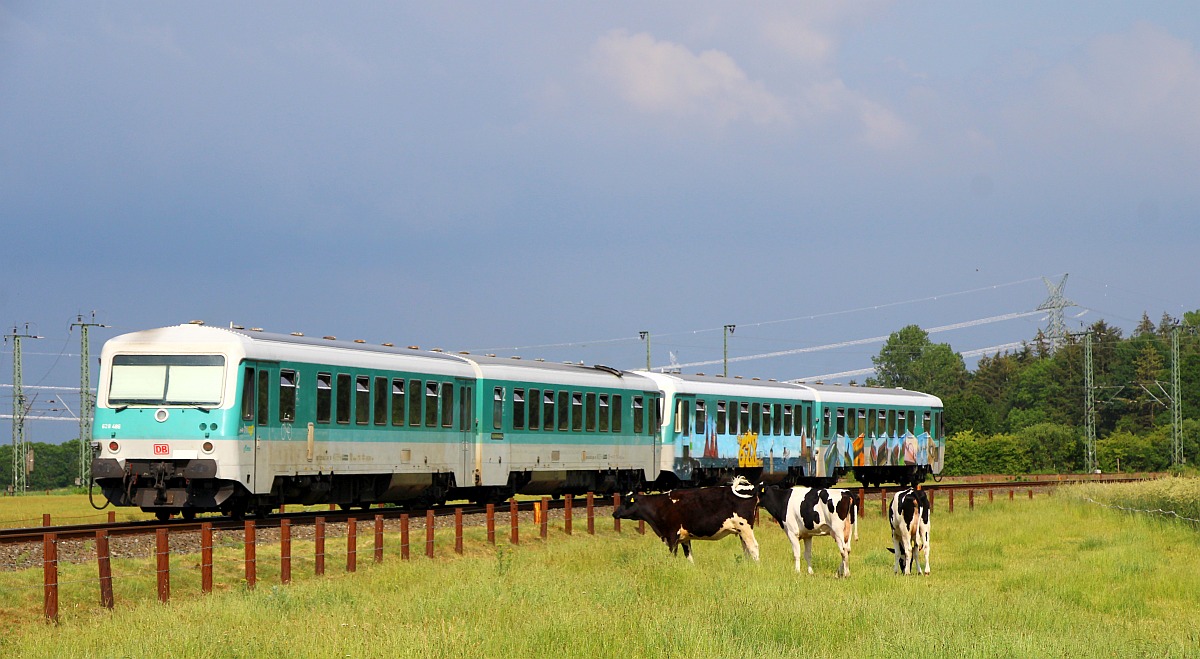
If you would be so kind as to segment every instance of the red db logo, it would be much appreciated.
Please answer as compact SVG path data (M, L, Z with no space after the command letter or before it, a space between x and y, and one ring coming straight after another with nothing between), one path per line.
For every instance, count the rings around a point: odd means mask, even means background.
M169 455L170 453L169 444L154 444L153 447L154 455Z

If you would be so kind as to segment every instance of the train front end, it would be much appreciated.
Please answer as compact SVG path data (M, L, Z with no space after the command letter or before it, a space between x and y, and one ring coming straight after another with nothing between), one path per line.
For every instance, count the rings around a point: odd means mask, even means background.
M200 512L237 512L247 499L246 485L254 468L254 447L239 439L240 416L236 404L238 364L246 357L242 337L227 331L192 324L131 333L113 338L103 347L92 438L92 476L106 498L117 506L135 506L164 519L176 513L189 518Z

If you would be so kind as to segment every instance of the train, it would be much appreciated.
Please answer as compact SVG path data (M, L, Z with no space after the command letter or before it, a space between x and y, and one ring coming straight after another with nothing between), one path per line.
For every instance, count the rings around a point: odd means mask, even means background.
M127 333L108 340L102 350L92 439L92 480L110 503L138 507L163 519L217 512L230 516L264 515L286 504L335 504L346 510L383 503L429 506L452 500L500 501L517 494L551 495L659 490L713 484L740 474L756 482L830 486L851 472L862 484L914 484L941 473L945 445L940 398L914 391L668 373L449 352L232 327L211 326L197 322Z

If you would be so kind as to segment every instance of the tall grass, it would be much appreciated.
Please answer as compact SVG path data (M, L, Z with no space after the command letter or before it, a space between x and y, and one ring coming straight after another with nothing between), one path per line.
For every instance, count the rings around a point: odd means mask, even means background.
M553 530L548 543L525 535L519 547L486 545L480 532L471 530L465 557L453 556L451 535L438 533L439 558L398 561L395 537L389 536L386 562L374 566L360 545L359 573L344 573L344 543L329 541L328 575L281 587L268 565L274 558L260 547L260 582L253 592L238 584L238 548L218 550L220 592L201 597L193 579L195 558L180 557L172 575L172 601L164 606L154 601L152 567L144 561L146 580L139 598L118 580L118 609L111 613L97 609L94 585L65 595L60 625L35 622L41 598L37 597L29 614L0 613L16 626L0 638L0 656L326 656L485 657L558 655L565 657L678 657L815 655L824 657L1195 656L1200 646L1193 613L1200 609L1200 534L1186 527L1123 514L1063 496L1034 499L1001 500L948 514L940 497L933 517L932 577L894 576L887 524L869 504L851 558L852 578L836 580L837 553L830 539L814 540L814 576L795 574L788 544L777 526L764 523L757 531L764 559L758 565L745 560L735 539L696 544L696 565L669 556L659 540L599 522L597 536ZM0 573L0 594L13 578L39 584L40 569L30 574Z
M1159 515L1170 518L1189 520L1200 525L1200 478L1182 477L1170 477L1155 480L1107 485L1089 484L1068 488L1066 493L1075 499L1126 510L1137 513Z

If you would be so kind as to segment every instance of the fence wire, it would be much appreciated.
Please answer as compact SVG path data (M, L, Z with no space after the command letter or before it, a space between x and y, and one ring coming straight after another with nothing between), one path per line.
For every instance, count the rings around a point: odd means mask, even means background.
M1151 510L1122 506L1118 504L1108 504L1097 501L1089 497L1084 497L1084 500L1089 502L1106 508L1120 510L1127 513L1141 513L1159 515L1165 517L1173 517L1179 520L1185 521L1195 525L1200 525L1200 519L1195 519L1181 515L1172 510L1164 510L1160 508Z

